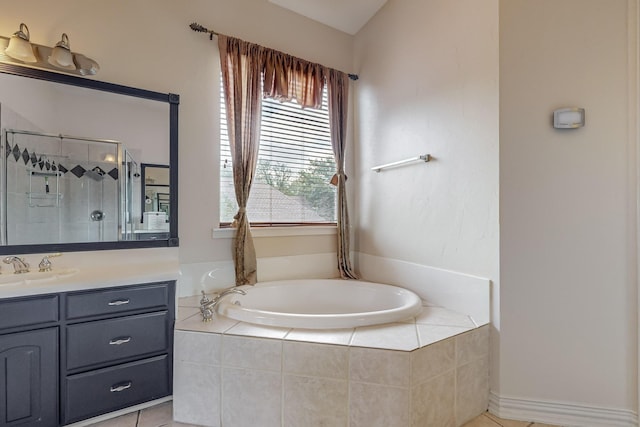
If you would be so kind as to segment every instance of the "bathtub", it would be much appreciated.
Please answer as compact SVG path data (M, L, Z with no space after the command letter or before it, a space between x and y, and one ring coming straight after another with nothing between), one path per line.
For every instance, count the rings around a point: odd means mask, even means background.
M218 314L237 320L255 324L289 328L318 329L350 328L402 321L418 315L422 309L422 301L416 294L408 290L394 286L369 282L337 279L325 279L321 280L293 280L266 282L242 287L248 294L244 295L235 294L221 302L217 308Z

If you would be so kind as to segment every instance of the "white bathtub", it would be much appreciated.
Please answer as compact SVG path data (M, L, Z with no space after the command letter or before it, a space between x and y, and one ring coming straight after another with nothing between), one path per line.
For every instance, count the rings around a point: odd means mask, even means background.
M240 321L264 325L293 328L316 329L350 328L401 321L416 316L422 310L422 301L417 295L408 290L394 286L361 281L334 279L322 280L294 280L267 282L260 283L254 286L243 286L248 295L232 295L217 306L218 314Z

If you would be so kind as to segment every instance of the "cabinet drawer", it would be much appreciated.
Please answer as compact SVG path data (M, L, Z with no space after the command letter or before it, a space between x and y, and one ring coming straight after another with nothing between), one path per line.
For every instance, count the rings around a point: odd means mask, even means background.
M18 299L0 300L0 329L15 327L32 325L49 322L58 322L58 295L49 295L36 298Z
M169 370L169 360L167 356L156 357L67 377L66 382L65 414L64 419L65 424L88 418L136 404L166 396L171 393Z
M168 342L168 311L130 316L100 321L71 325L67 327L67 369L70 370L83 367L156 352L162 352L167 350Z
M93 316L104 315L121 313L134 310L162 307L167 307L169 299L169 284L162 284L110 289L81 293L72 293L67 296L67 319L72 319Z

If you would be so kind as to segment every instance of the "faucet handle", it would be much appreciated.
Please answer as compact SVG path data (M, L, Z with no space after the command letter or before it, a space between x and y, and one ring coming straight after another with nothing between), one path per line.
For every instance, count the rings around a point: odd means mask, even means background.
M202 297L200 300L200 305L204 305L210 302L209 298L206 295L204 290L201 291Z
M48 254L50 255L45 255L39 264L39 270L40 272L44 272L51 271L52 267L52 264L49 258L57 257L62 256L62 253L58 252L59 253Z

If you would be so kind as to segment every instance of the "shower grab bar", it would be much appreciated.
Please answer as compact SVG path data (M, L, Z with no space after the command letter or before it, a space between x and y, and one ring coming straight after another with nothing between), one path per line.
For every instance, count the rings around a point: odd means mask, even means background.
M376 172L380 172L384 169L400 166L409 163L419 161L428 162L432 159L430 154L428 154L418 156L390 163L373 167L370 169Z

